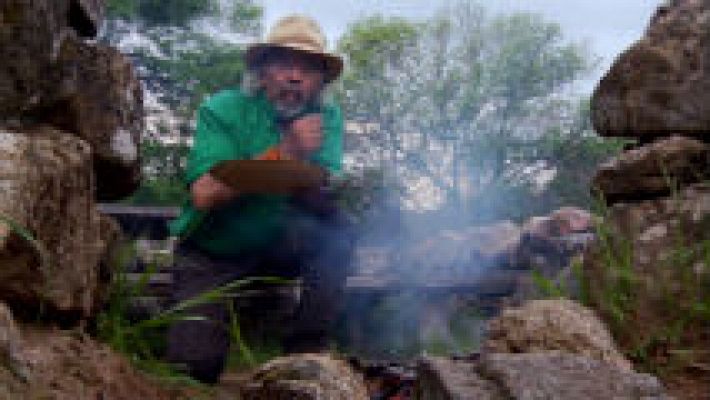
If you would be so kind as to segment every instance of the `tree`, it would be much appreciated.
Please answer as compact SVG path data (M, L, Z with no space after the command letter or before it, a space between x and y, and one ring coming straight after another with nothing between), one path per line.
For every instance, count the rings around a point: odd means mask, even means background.
M143 185L130 201L144 203L178 204L186 196L182 176L190 136L194 125L194 113L200 102L208 95L221 89L239 86L245 66L243 59L244 47L242 43L260 33L262 10L253 0L109 0L107 4L109 19L103 40L117 47L132 58L146 90L147 104L151 105L149 130L143 134L142 153L145 179ZM207 28L219 27L219 33ZM170 137L171 144L166 143L165 137Z
M518 13L489 18L483 8L477 4L464 3L445 9L423 24L415 24L402 20L386 20L380 17L369 18L353 24L340 42L339 49L347 55L349 72L343 81L342 96L347 115L354 115L362 121L376 122L380 128L379 136L387 139L366 143L379 149L374 154L385 154L391 186L396 186L402 195L413 194L411 188L415 182L419 191L425 187L442 200L432 208L450 208L459 218L463 211L471 210L467 218L476 220L524 216L511 214L513 209L529 211L530 207L506 207L514 203L523 203L532 196L536 185L536 171L543 167L554 170L559 165L547 162L542 156L555 132L563 136L572 134L569 128L579 113L576 100L567 101L566 88L587 71L590 60L582 46L566 41L558 24L547 22L536 14ZM574 143L558 139L557 144ZM399 30L407 35L392 35Z
M109 18L118 18L126 20L140 20L147 24L153 25L186 26L192 19L213 13L219 8L215 0L109 0L107 3L107 10Z

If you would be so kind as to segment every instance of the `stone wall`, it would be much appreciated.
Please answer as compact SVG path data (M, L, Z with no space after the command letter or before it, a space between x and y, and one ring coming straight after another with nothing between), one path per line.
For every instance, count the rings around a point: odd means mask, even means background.
M96 33L104 13L104 2L97 0L5 0L0 6L0 110L0 256L0 300L7 301L22 317L43 308L75 319L90 316L95 312L104 290L100 265L106 257L110 242L118 236L118 227L96 211L96 199L116 199L130 194L139 184L139 140L143 125L143 110L141 89L128 59L115 50L90 40Z
M710 116L710 3L706 0L671 0L662 5L653 18L645 36L619 57L598 86L592 100L593 122L599 134L637 139L638 145L601 166L593 182L595 191L605 196L607 208L599 240L591 246L585 256L584 273L591 304L610 325L623 350L639 363L652 364L660 370L675 371L667 376L671 385L677 386L683 398L706 398L710 386L697 384L708 381L708 369L693 369L692 365L708 365L709 357L701 356L709 343L699 332L706 330L708 321L698 310L707 302L706 288L710 281ZM674 377L687 374L696 377L695 382L674 383Z

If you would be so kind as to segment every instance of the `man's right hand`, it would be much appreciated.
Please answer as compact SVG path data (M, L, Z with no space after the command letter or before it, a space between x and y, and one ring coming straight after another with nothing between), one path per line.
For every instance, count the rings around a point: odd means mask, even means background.
M286 127L284 138L280 146L281 153L288 158L305 160L313 153L321 148L322 144L323 136L322 118L320 114L310 114L293 121Z
M236 197L239 193L234 189L218 180L208 173L206 173L196 180L191 187L191 193L193 205L199 210L207 210L228 202Z

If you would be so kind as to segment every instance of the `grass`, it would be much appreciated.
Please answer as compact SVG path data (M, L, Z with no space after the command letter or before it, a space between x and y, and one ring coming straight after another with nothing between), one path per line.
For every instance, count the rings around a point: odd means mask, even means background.
M146 292L151 277L157 270L156 264L150 264L135 283L129 282L126 277L125 267L136 255L135 244L128 244L118 251L114 264L114 277L107 306L97 317L96 328L99 339L107 343L115 350L128 356L138 368L154 376L167 381L190 384L200 386L197 382L182 374L177 367L161 360L160 355L164 351L166 330L171 324L181 321L204 321L204 317L192 315L190 311L193 307L211 303L224 302L229 308L230 320L227 327L229 331L235 353L245 366L253 367L262 361L242 338L241 329L232 301L235 292L243 288L257 283L284 284L286 280L273 277L259 277L237 280L176 304L147 319L137 321L130 317L131 300Z
M663 376L676 373L691 365L704 365L710 368L710 358L704 349L710 342L707 332L710 328L710 216L705 216L705 220L684 223L684 216L690 211L681 209L680 183L664 172L664 176L670 192L670 205L664 226L667 231L663 249L637 248L634 241L622 230L632 228L615 225L611 212L600 195L595 204L595 224L596 242L594 256L597 267L596 271L583 271L581 262L571 267L578 284L577 300L597 310L605 321L622 349L633 362L644 370ZM575 298L562 284L533 270L532 278L540 294L546 298ZM649 257L653 257L657 249L657 257L643 267L648 269L640 272L639 251L647 252Z
M664 226L666 230L664 249L636 248L635 243L623 230L631 227L616 226L603 198L598 199L595 209L595 230L597 239L594 256L597 267L596 271L583 271L581 264L573 267L573 273L579 284L578 300L598 311L606 322L623 351L638 367L663 377L676 373L692 365L704 365L710 368L710 359L706 350L709 340L707 333L710 329L710 222L710 216L705 216L705 220L685 223L683 215L688 215L689 211L680 209L681 200L678 181L666 176L666 181L670 189L670 205ZM562 285L533 271L533 280L543 297L571 297ZM648 264L639 264L640 251L647 252L647 257L656 257ZM640 271L641 265L648 270Z

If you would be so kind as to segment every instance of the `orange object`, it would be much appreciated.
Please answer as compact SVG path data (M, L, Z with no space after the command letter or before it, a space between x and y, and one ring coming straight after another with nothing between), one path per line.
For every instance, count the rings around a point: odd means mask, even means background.
M262 160L277 161L282 159L282 155L278 147L279 146L273 146L265 151L265 152L255 158L255 159L260 160Z

